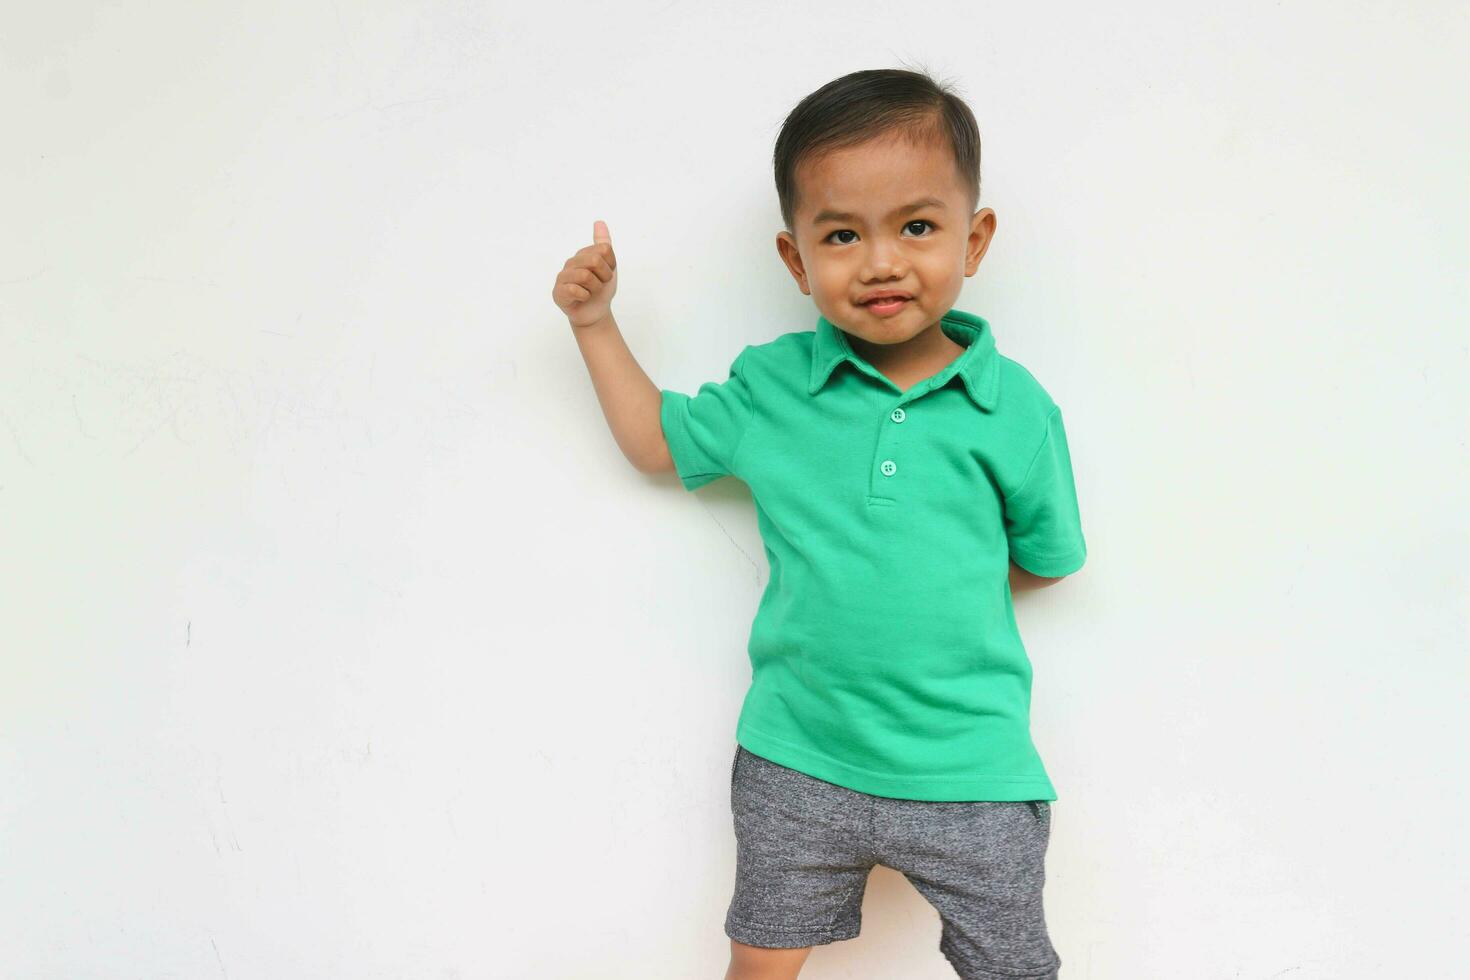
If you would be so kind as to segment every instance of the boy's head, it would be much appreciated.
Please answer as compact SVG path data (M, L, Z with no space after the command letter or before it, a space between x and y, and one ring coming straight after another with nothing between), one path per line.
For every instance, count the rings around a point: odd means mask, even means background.
M810 294L822 315L848 332L877 344L899 344L935 324L957 299L965 278L974 274L994 232L995 214L989 208L977 210L980 188L980 138L974 116L964 102L926 74L902 69L862 70L831 81L803 99L788 116L774 146L775 175L785 229L777 235L778 251L804 294ZM868 294L888 289L911 297L894 312L881 314L863 302Z

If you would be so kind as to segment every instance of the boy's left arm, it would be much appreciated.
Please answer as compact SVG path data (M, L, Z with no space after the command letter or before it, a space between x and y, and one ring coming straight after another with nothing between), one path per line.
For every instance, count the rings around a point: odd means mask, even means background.
M1032 457L1020 486L1004 498L1003 505L1010 560L1009 578L1012 590L1041 588L1054 583L1080 569L1085 562L1087 550L1082 528L1067 439L1060 409L1053 404L1040 445Z
M1034 575L1011 561L1009 565L1009 574L1010 588L1013 593L1047 587L1060 581L1067 576L1047 577Z

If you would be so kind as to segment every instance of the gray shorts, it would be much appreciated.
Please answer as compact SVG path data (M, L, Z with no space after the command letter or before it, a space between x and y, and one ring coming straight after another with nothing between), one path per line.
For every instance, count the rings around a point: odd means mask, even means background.
M1061 961L1048 938L1043 909L1044 860L1050 833L1050 804L1046 801L919 801L867 795L787 768L737 746L731 777L731 802L737 846L736 886L724 925L728 937L756 947L797 948L854 938L859 934L862 902L869 872L876 863L901 872L938 911L942 925L939 948L963 980L1055 980Z

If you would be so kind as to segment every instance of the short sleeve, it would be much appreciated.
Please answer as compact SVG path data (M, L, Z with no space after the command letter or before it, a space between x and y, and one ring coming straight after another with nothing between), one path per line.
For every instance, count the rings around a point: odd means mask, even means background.
M750 347L746 346L732 363L728 378L722 382L705 382L693 396L673 390L661 389L661 426L677 473L685 489L691 491L723 476L733 474L736 453L753 417L753 400L744 372L744 362Z
M1068 446L1060 408L1053 406L1042 441L1019 487L1004 499L1004 510L1010 556L1015 563L1036 576L1059 577L1077 571L1085 563L1086 551Z

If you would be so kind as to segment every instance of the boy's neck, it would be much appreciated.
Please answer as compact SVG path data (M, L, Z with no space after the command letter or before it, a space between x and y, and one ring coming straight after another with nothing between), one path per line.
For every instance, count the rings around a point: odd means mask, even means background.
M851 347L856 353L902 390L935 375L964 352L966 348L950 338L937 322L906 341L892 344L874 344L844 330Z

